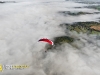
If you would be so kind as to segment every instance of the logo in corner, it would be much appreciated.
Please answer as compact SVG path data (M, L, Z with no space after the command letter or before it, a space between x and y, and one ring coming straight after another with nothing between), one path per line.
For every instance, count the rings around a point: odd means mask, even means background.
M0 72L2 72L3 68L1 64L0 65Z

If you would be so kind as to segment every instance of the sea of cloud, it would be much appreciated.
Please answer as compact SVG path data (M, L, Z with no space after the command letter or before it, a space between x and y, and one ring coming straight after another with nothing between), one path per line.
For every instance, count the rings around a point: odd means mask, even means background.
M65 23L70 23L84 21L97 21L100 16L100 14L92 14L77 16L69 16L71 15L65 16L61 15L57 12L62 11L74 11L72 12L80 11L95 12L95 11L99 12L97 10L85 8L73 8L76 7L80 7L89 6L86 4L76 3L72 1L58 0L30 0L22 1L18 0L20 1L15 1L18 3L10 3L0 4L0 64L5 65L22 65L24 64L29 65L29 68L21 70L3 70L3 72L0 72L0 75L100 75L100 42L99 35L89 35L81 33L79 34L75 32L66 32L65 28L59 26L60 24ZM51 39L52 41L54 37L60 36L63 35L71 35L75 37L76 39L80 39L80 41L76 40L74 43L80 48L76 48L71 45L66 43L54 50L51 50L45 53L45 47L46 43L40 42L38 42L39 39L45 37Z

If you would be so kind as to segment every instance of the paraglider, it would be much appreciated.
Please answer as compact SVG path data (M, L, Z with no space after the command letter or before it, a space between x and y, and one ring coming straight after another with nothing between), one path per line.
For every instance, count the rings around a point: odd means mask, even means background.
M50 44L50 45L54 45L54 44L51 40L46 38L43 38L38 41L41 41L46 42Z

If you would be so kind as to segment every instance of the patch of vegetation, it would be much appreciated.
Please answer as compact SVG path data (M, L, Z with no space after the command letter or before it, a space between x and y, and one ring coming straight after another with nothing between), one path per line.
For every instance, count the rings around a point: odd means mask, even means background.
M0 3L6 3L4 1L0 1Z
M65 15L64 16L68 15L75 16L88 14L95 14L93 13L85 12L79 11L81 12L76 12L64 11L59 11L58 13Z
M100 2L96 2L90 1L81 1L77 3L88 4L99 4Z
M14 1L0 1L0 3L3 3L1 4L6 3L17 3Z
M98 10L100 10L100 5L93 5L91 6L85 6L86 8L90 8Z
M67 43L70 43L74 41L74 39L68 36L61 36L60 37L56 37L54 38L54 42L55 46L57 44Z
M67 43L71 44L74 40L74 38L67 36L61 36L59 37L55 37L53 43L54 41L54 46L47 44L46 47L47 50L54 48L55 48L59 45L61 45L65 43Z
M83 8L81 7L73 7L76 8Z
M77 33L84 32L82 33L95 34L100 34L100 30L95 29L97 28L92 28L92 26L100 26L100 23L96 22L76 22L72 24L60 24L62 25L60 26L65 25L67 30L74 31L76 31Z

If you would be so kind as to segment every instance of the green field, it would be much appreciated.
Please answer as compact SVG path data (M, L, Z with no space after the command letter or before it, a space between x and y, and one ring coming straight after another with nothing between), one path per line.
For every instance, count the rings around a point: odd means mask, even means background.
M81 33L94 34L100 34L100 31L93 29L89 28L92 26L100 26L100 23L96 22L76 22L72 24L62 24L59 26L65 25L67 30L72 31L76 31L78 33L83 32Z

